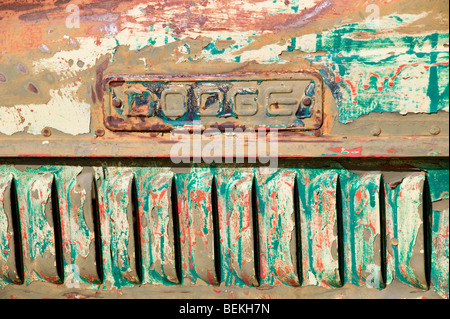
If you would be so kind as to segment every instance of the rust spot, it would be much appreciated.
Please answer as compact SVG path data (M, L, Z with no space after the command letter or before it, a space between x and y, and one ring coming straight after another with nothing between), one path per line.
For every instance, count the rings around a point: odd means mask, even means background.
M225 131L225 129L230 129L230 128L234 130L237 129L241 129L244 131L246 128L246 126L242 124L234 122L226 122L222 123L216 123L211 125L211 128L215 128L221 131Z
M318 130L313 130L313 133L315 137L319 137L323 136L323 133L321 129L316 129Z
M86 295L85 295L74 292L70 292L70 293L63 294L63 296L69 299L86 299L91 297Z
M102 128L98 128L97 130L96 128L95 135L100 137L103 136L104 136L105 132L106 131Z
M30 82L27 86L27 90L32 93L36 94L40 93L39 92L35 85Z
M129 119L135 122L128 122L121 118L113 116L107 116L105 119L105 125L112 130L117 131L148 131L167 132L172 130L173 126L166 124L155 118L151 121L146 121L139 117Z
M103 79L103 73L106 69L109 63L109 59L105 59L98 67L96 70L96 79L95 90L97 99L98 99L101 101L103 97L103 87L102 83Z
M111 87L120 87L124 85L125 83L125 81L120 78L117 79L119 80L113 81L107 84Z
M273 286L259 286L257 287L256 288L256 289L261 290L269 290L273 288Z
M21 63L20 62L17 66L18 69L21 73L26 74L27 72L27 70L25 66Z
M310 106L312 103L312 99L309 97L304 97L302 101L303 105L308 106Z
M122 103L120 99L116 98L114 98L112 102L112 105L116 108L120 108L122 105Z
M96 99L97 101L95 93L93 86L91 86L91 95L93 103L96 104Z
M46 127L42 129L41 133L44 137L48 137L51 136L52 132L50 128Z
M44 10L33 12L25 13L19 16L19 19L25 21L33 22L37 22L43 19L45 19L49 20L48 13L53 13L59 11L55 8L53 9Z

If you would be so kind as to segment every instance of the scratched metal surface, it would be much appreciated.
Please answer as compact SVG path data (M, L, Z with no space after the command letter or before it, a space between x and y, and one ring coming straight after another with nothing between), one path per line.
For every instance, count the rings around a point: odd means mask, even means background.
M304 288L313 286L330 290L357 287L370 291L373 297L381 296L391 286L400 284L417 290L417 296L448 298L448 162L417 164L407 169L400 162L378 171L354 168L333 161L322 167L294 162L273 172L262 167L198 166L175 168L166 166L120 166L112 165L86 167L66 165L44 165L37 168L27 165L0 165L1 286L0 295L7 297L16 294L29 286L32 292L38 282L53 283L45 292L70 296L70 292L108 294L111 290L126 289L131 294L151 295L148 289L186 289L195 295L195 287L209 287L210 291L235 290L262 291L284 286L288 297L302 296ZM285 297L282 289L277 293L266 292L273 297Z

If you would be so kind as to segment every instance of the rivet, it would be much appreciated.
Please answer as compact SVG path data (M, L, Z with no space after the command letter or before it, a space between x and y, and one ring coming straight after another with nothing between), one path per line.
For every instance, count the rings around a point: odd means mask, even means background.
M398 244L398 239L394 238L391 239L391 244L395 246L399 245Z
M379 136L381 133L381 128L377 126L373 126L375 127L372 127L371 132L370 130L371 135L375 136Z
M42 129L41 133L44 137L48 137L51 136L52 132L50 128L46 127Z
M312 99L309 97L304 97L302 101L302 104L305 106L310 106L312 103Z
M441 131L440 127L436 126L432 126L429 131L430 133L430 134L434 135L438 135Z
M102 128L98 128L97 130L96 128L95 135L98 136L104 136L105 132L106 131Z
M116 108L120 108L122 105L122 103L120 99L116 98L115 97L112 101L112 105Z

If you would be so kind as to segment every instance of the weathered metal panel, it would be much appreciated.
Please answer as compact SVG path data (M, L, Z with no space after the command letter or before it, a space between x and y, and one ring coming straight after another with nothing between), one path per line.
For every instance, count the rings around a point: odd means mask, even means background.
M300 297L315 288L331 291L365 291L362 287L372 287L370 296L390 296L386 291L398 283L425 296L448 296L448 185L449 81L448 1L394 0L390 1L308 0L270 1L266 0L142 1L75 1L4 0L0 5L0 284L0 296L43 286L64 293L69 288L105 293L127 287L132 291L201 291L220 296L241 296L272 297L278 291ZM204 166L193 167L199 154L188 153L194 160L184 167L176 167L173 152L180 136L175 128L189 129L183 136L194 152L207 150L213 138L221 147L220 159L236 159L231 166L208 164L213 155L202 153ZM262 143L279 165L272 171L250 161L264 156L252 154L250 137L241 151L237 149L242 140L236 131L277 127L265 135ZM192 134L194 127L214 129L212 135ZM243 165L235 157L243 155L250 165ZM318 85L312 93L311 79Z
M323 80L322 93L322 126L311 128L313 134L286 131L280 134L280 156L348 157L389 157L448 156L448 99L449 77L448 26L448 2L444 0L423 3L419 0L399 0L383 2L319 0L275 2L258 0L236 1L210 0L200 3L191 3L183 0L162 4L157 1L111 1L107 4L93 0L81 3L30 0L25 4L7 0L0 6L0 45L3 49L0 61L0 144L0 156L121 156L166 157L170 150L171 134L156 133L152 135L109 130L103 105L109 105L110 96L105 81L119 75L126 79L161 77L168 86L176 79L197 79L199 73L214 79L223 78L223 85L229 85L228 77L241 78L250 74L259 79L268 79L290 73L320 74ZM176 110L182 107L176 103L166 111L172 115L164 118L152 129L165 130L172 122L193 121L198 114L187 119ZM235 126L244 128L279 120L283 116L255 117L237 114ZM134 119L138 126L145 126L145 117L139 116ZM217 126L227 123L227 118L220 118Z

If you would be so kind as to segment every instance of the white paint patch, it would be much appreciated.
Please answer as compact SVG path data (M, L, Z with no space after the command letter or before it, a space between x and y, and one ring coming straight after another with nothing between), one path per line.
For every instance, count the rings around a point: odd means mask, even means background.
M262 47L256 50L248 50L243 52L241 56L241 61L254 61L262 63L268 63L272 62L283 63L287 63L288 61L280 59L279 56L282 52L286 50L287 46L286 44L271 44Z
M318 285L318 282L314 274L310 271L308 271L308 275L307 279L308 285L312 285L314 286Z
M10 135L27 130L27 132L36 135L40 134L44 127L50 127L61 131L68 134L76 135L90 132L90 104L79 100L77 92L79 86L72 85L64 87L60 89L50 91L50 101L44 104L17 105L13 106L0 106L0 133Z
M67 79L76 76L78 72L86 70L95 66L99 58L100 58L109 53L113 54L117 42L112 38L103 38L100 40L100 44L97 44L98 39L94 37L88 37L86 38L75 38L79 45L78 49L57 51L52 57L38 60L39 61L34 62L33 73L48 72L52 72L56 73L60 76L59 80ZM70 67L69 60L74 61ZM82 66L76 62L82 61Z
M296 48L304 52L309 52L307 53L315 52L316 50L316 41L317 35L315 34L308 34L296 38Z

